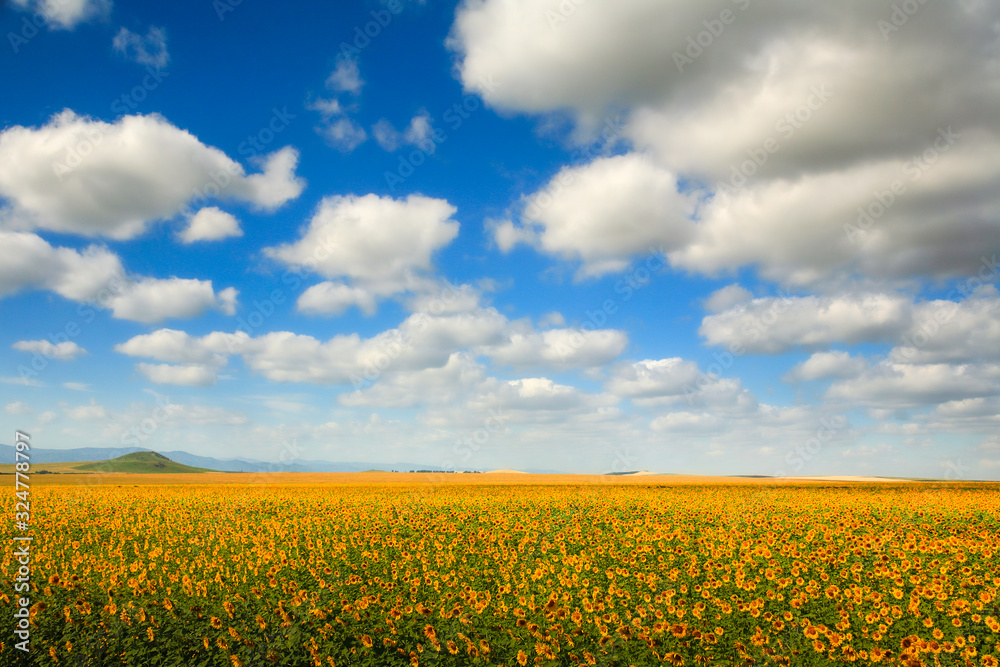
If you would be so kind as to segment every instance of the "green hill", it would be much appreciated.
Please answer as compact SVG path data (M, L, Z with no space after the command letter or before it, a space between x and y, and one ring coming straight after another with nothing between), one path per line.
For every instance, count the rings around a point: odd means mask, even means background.
M213 470L188 466L176 462L156 452L136 452L108 460L83 464L75 466L75 471L86 472L92 472L151 473L191 473L214 472Z

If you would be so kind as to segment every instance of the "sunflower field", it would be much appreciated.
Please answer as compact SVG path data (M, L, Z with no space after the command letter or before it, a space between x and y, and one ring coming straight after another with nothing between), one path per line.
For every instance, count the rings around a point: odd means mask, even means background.
M1000 650L1000 492L998 485L767 485L664 486L608 484L516 486L490 484L49 486L34 487L30 657L13 648L9 631L0 639L0 665L282 666L623 665L972 665L997 667ZM0 603L9 622L13 618L15 562L5 558Z

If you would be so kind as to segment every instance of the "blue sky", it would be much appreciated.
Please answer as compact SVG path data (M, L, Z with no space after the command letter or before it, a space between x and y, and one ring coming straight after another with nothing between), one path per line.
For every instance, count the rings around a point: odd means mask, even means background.
M132 446L266 460L407 461L458 469L530 468L589 473L641 469L679 473L805 475L847 474L1000 480L1000 295L996 289L1000 227L1000 9L990 3L849 2L832 22L822 7L784 0L626 0L614 4L521 0L332 3L291 9L227 0L151 4L118 0L13 0L0 11L0 308L0 430L29 430L38 447Z

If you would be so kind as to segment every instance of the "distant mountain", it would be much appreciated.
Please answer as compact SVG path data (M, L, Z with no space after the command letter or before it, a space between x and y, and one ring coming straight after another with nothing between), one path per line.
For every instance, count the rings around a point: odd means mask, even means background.
M443 471L440 467L405 462L388 464L365 462L330 462L298 459L286 462L266 462L250 459L219 459L197 455L182 451L159 452L174 462L187 466L225 472L359 472L376 469L380 470L407 472L411 470L422 470ZM105 461L140 452L153 452L147 449L131 447L118 448L79 448L62 450L33 448L31 452L31 463L89 462ZM0 444L0 463L14 463L15 447Z
M75 470L83 472L121 473L194 473L213 472L212 470L180 464L161 454L150 451L140 451L103 461L87 463L75 466Z

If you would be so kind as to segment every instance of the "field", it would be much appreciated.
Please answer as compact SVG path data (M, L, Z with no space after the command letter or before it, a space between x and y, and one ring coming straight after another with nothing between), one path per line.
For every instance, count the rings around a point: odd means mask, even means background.
M308 483L170 484L167 474L137 486L137 476L103 476L104 485L80 484L78 475L55 475L31 489L33 518L32 665L330 665L821 665L847 663L894 665L996 665L1000 652L1000 484L781 484L749 481L702 484L666 477L627 480L480 475L439 477L376 474L327 476L324 484L309 476L289 476ZM5 559L0 604L10 620L15 563ZM8 632L4 635L0 664L15 664ZM219 475L217 480L248 480L253 476ZM12 516L12 492L2 502Z

